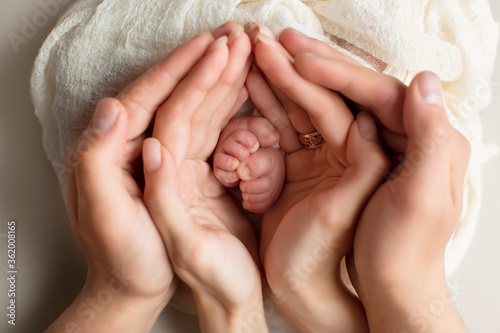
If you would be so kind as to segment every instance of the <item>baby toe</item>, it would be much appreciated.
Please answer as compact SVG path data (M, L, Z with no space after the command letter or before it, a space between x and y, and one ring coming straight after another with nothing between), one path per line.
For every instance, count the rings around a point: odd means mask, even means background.
M240 179L238 178L237 174L233 171L226 171L218 168L214 168L214 175L219 182L223 185L229 188L232 188L237 186Z

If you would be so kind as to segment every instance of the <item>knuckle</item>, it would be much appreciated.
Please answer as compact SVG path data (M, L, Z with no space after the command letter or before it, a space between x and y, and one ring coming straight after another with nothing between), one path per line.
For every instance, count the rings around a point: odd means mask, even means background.
M96 142L100 140L103 134L101 131L94 129L87 129L73 145L67 150L65 160L67 166L72 167L78 170L85 170L90 167L95 168L103 164L105 156L96 146Z
M314 211L319 224L323 230L331 231L335 231L336 234L341 234L350 229L352 225L349 215L341 201L336 195L331 195L328 197L323 197L328 200L320 200L322 196L318 196L311 202L311 211Z

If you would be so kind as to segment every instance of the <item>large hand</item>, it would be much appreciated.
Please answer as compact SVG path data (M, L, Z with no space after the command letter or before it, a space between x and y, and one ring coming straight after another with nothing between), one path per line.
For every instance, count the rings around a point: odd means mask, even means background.
M172 294L168 292L172 282L173 274L162 239L143 202L140 187L132 176L130 167L137 156L138 150L133 148L141 139L141 135L146 129L158 107L169 95L178 83L199 59L213 40L210 34L202 34L175 51L167 58L130 85L115 99L104 99L97 105L94 117L89 127L68 152L68 209L71 221L79 242L88 260L88 275L85 286L78 298L50 328L59 331L67 329L98 332L115 331L141 332L148 331Z
M340 280L340 261L352 248L355 227L360 211L370 195L383 179L384 174L388 169L388 161L378 143L376 127L368 114L360 114L354 123L350 111L338 95L303 79L295 70L277 43L261 34L256 34L255 54L257 63L285 105L290 121L270 89L257 71L251 71L247 80L247 85L252 98L261 111L282 133L282 147L286 154L286 184L280 199L263 218L261 254L264 258L266 274L272 290L280 300L280 307L289 318L306 331L323 332L355 332L368 331L363 308L357 299L347 291ZM316 130L323 135L325 142L319 149L304 149L297 145L297 132L308 133ZM302 104L298 106L291 98Z
M350 272L367 312L371 331L378 332L415 331L438 332L462 332L463 328L455 312L447 290L444 269L444 254L446 245L454 229L460 213L463 193L463 182L470 150L467 140L452 127L447 119L441 95L441 86L437 77L428 73L418 75L408 89L397 80L354 65L332 49L319 42L287 30L281 37L281 41L295 56L295 67L305 78L341 93L348 98L370 110L378 117L383 138L396 154L404 154L404 159L393 171L390 177L371 198L362 214L355 237L354 258L350 266ZM428 316L432 302L437 300L444 306L437 315Z
M214 42L204 57L181 83L167 102L159 109L155 123L153 137L145 141L143 151L146 184L145 191L145 200L164 241L174 269L178 276L191 287L199 310L202 330L218 332L223 331L256 330L267 331L262 309L261 278L258 265L257 246L254 231L215 177L207 161L214 149L222 129L241 104L240 95L252 60L250 43L241 26L230 24L229 38L224 35ZM255 312L260 317L261 321L254 326Z

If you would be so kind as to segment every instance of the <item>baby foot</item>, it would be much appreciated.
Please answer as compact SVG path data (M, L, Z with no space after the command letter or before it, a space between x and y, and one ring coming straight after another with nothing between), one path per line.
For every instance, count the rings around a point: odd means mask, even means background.
M232 188L239 184L242 195L244 208L255 213L262 213L268 210L281 194L285 175L285 167L284 158L280 150L272 147L279 142L279 133L268 120L262 117L239 117L231 120L222 132L214 156L214 175L224 186Z

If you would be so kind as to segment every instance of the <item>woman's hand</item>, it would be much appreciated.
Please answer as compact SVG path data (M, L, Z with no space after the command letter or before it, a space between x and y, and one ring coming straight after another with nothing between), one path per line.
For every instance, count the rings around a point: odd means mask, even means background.
M394 155L404 155L385 183L377 189L362 213L356 233L354 247L354 255L350 257L350 275L364 305L372 332L399 332L403 330L410 332L462 332L463 328L451 302L446 285L444 270L444 254L446 245L454 229L461 210L464 177L470 151L468 141L449 124L443 104L440 81L434 75L427 73L418 75L408 88L394 78L363 68L331 48L318 41L302 36L291 30L286 30L279 36L284 48L294 56L294 67L302 77L321 86L337 91L363 109L374 113L379 124L381 136ZM308 96L281 81L277 86L296 92L287 96L300 103ZM432 303L438 299L444 307L437 315L428 316Z
M225 26L229 38L224 33L213 43L204 56L180 84L170 98L159 110L155 121L153 137L144 142L143 153L145 172L145 201L167 248L174 271L192 289L199 311L202 330L208 332L267 331L263 308L261 277L258 262L257 244L254 231L215 177L207 160L213 151L221 131L246 98L244 84L252 60L250 41L240 25L230 24Z
M66 161L68 165L68 210L75 233L88 261L88 275L84 288L76 300L47 331L76 330L98 332L112 331L145 332L151 328L160 312L170 299L173 291L172 284L173 274L163 241L144 204L140 187L133 176L133 164L140 150L134 149L142 140L142 135L159 107L181 80L200 59L213 40L211 34L202 34L179 48L160 63L127 87L116 99L110 98L102 100L98 105L89 127L68 152Z
M252 69L247 80L250 95L258 108L281 132L281 145L286 155L286 183L279 201L264 216L262 230L261 251L269 284L283 312L304 331L325 332L360 332L368 330L363 307L357 298L348 291L340 280L340 262L352 248L354 233L359 214L371 194L382 181L390 165L378 142L376 126L368 114L360 114L355 122L346 105L337 94L309 82L298 75L278 44L261 33L248 32L256 40L255 53L257 63L272 85L278 88L273 92L258 71ZM305 149L298 143L297 133L309 133L318 130L326 141L321 147L314 149ZM300 91L302 107L286 95L293 89ZM285 104L286 114L281 104Z

